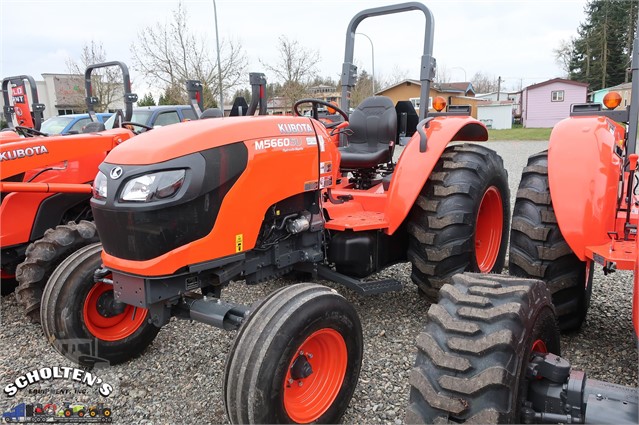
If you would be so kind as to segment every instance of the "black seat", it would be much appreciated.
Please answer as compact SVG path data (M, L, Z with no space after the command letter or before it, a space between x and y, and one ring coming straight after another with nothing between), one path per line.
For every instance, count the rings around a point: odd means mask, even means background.
M373 168L379 164L389 162L391 158L390 143L395 141L397 134L397 116L393 103L390 98L383 96L374 96L366 99L351 113L349 121L349 129L354 132L348 139L348 146L341 148L341 169L350 169Z
M217 108L208 108L201 114L200 119L219 118L224 116L224 115L221 109Z
M93 133L98 132L105 131L105 124L101 122L91 122L87 124L81 129L81 133Z

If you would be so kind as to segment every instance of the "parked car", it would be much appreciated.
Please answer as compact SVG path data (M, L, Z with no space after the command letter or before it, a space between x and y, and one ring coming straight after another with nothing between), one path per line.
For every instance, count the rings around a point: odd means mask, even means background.
M64 115L52 117L43 122L40 131L49 135L59 135L76 134L80 133L83 127L87 124L91 122L90 118L88 114L71 114L67 115ZM97 117L100 122L105 122L114 114L110 113L96 113Z
M164 105L158 106L139 107L134 109L130 122L142 124L151 127L159 127L177 123L189 120L193 120L197 119L196 115L191 106L185 105ZM115 115L105 122L106 129L112 129L116 118Z

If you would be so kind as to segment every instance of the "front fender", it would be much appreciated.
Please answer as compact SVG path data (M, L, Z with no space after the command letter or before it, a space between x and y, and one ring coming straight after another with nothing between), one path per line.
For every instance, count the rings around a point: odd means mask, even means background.
M388 233L392 235L404 221L446 147L451 141L487 141L488 133L484 124L474 118L468 117L447 116L435 118L426 130L427 140L426 152L419 151L420 137L417 131L406 146L399 159L389 186L388 199L385 210L385 216L389 223Z
M576 256L582 261L586 260L585 247L606 244L610 239L607 232L614 231L619 178L622 170L622 159L615 152L615 143L624 141L624 129L618 124L604 117L572 117L559 122L554 128L550 137L548 156L548 167L549 185L552 203L561 233Z

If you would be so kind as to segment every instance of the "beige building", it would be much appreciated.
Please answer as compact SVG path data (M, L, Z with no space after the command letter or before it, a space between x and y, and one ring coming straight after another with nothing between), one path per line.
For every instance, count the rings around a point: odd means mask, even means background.
M435 83L431 85L429 96L429 111L434 112L432 108L432 98L439 96L444 97L449 105L471 105L471 115L477 119L477 104L483 104L483 100L474 98L475 93L470 82L457 82L441 84ZM419 114L420 104L421 81L417 80L408 79L377 92L376 95L381 95L389 97L395 105L399 101L409 100Z

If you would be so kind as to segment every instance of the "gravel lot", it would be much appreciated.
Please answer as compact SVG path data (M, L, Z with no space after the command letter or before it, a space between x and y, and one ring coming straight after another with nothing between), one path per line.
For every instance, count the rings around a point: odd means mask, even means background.
M222 381L225 358L235 334L197 323L174 320L159 333L156 340L143 356L123 365L96 371L98 376L113 386L116 391L107 399L100 397L94 389L64 381L33 385L10 398L3 393L0 397L0 408L3 412L18 402L72 401L89 403L103 401L112 407L114 421L118 423L226 423L222 395ZM408 396L408 374L414 360L414 339L423 325L429 305L419 297L410 279L410 265L401 264L384 271L381 275L397 277L404 285L403 291L379 296L363 297L337 285L330 284L356 306L364 327L365 351L360 381L349 409L344 419L344 423L403 423ZM590 377L627 385L637 386L637 350L631 322L632 275L621 271L605 277L599 271L595 275L592 302L585 327L580 333L562 338L563 355L572 361L574 367L587 369ZM26 323L13 295L2 297L0 339L3 349L0 358L0 387L4 387L22 374L34 369L57 366L74 366L51 349L44 340L40 327ZM501 154L508 169L513 201L521 171L529 155L546 148L546 142L490 142L486 144ZM230 285L225 294L228 299L251 303L288 282L275 281L249 288L241 282ZM54 395L52 391L67 389L72 393ZM39 395L28 390L43 390Z

